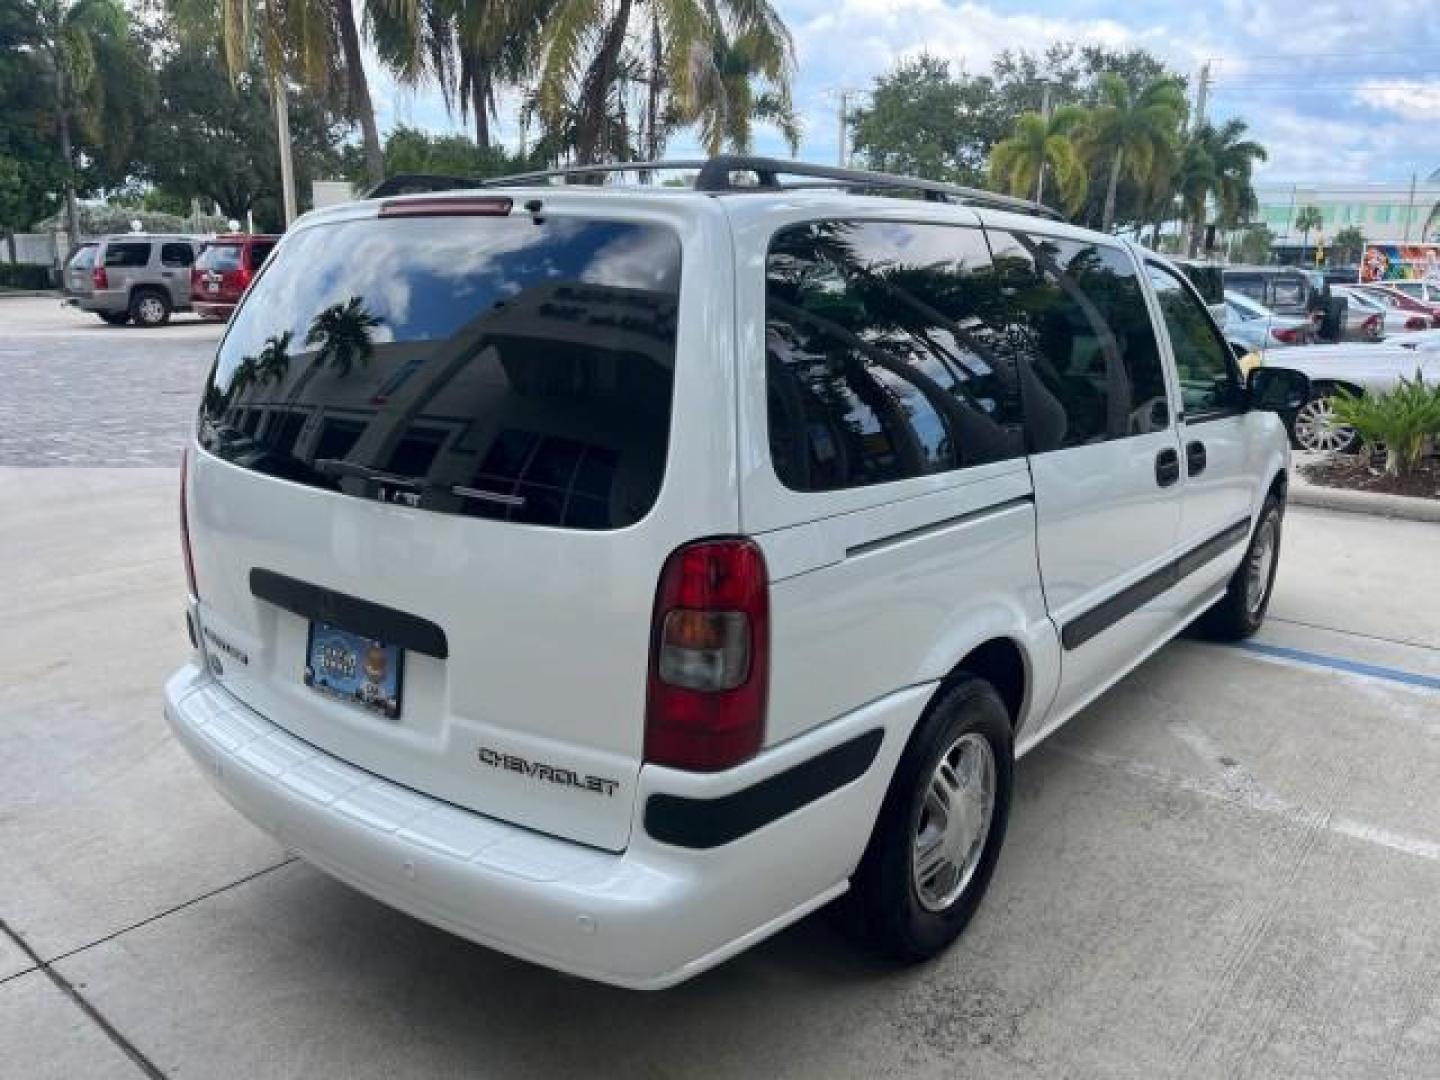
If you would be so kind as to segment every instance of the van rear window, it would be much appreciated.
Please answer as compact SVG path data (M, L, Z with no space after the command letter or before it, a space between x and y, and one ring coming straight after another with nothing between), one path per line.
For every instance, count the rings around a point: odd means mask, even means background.
M643 223L522 216L496 218L459 217L371 219L313 226L291 235L241 307L223 341L201 408L200 441L208 451L245 468L336 492L448 513L588 530L621 528L644 517L659 494L669 439L681 249L673 230Z
M207 245L202 251L195 264L198 269L219 272L238 270L241 266L242 256L242 247L237 244L216 243Z

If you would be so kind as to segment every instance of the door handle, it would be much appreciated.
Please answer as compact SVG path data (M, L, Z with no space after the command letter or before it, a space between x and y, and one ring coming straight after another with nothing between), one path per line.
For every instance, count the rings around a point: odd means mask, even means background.
M1168 447L1158 453L1155 462L1155 476L1157 483L1160 487L1169 487L1178 481L1180 475L1179 456L1176 449Z
M1203 472L1207 463L1206 449L1204 443L1197 440L1187 443L1186 448L1187 476L1196 476Z

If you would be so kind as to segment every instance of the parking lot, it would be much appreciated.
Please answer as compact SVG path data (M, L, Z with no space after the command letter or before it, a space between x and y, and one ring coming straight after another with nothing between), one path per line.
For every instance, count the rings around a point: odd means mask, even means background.
M0 664L0 1077L708 1076L1437 1077L1440 1060L1440 526L1292 508L1269 622L1254 641L1232 648L1184 638L1166 647L1021 764L1009 837L991 890L965 937L934 964L896 971L859 953L818 915L676 990L644 995L586 983L495 954L396 913L298 863L224 804L171 737L160 714L160 684L186 655L174 472L219 327L182 320L159 330L115 329L44 299L0 299L0 588L8 613Z

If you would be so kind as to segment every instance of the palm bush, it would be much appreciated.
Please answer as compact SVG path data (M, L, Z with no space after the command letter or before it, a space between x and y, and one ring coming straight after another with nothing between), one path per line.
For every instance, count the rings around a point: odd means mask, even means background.
M1427 386L1418 368L1413 379L1401 378L1395 390L1361 397L1342 390L1334 398L1334 413L1338 422L1354 428L1368 448L1384 448L1386 473L1395 476L1407 474L1418 465L1433 439L1440 435L1440 384Z

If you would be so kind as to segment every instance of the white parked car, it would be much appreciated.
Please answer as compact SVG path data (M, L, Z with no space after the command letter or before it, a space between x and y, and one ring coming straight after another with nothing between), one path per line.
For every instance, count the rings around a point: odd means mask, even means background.
M1409 332L1426 331L1430 322L1423 314L1403 310L1387 305L1373 292L1363 289L1341 286L1337 286L1332 289L1335 295L1345 297L1352 311L1363 314L1363 318L1378 317L1380 321L1381 335L1386 340L1397 334ZM1375 335L1355 335L1357 339L1368 337L1372 342Z
M1010 809L1014 762L1195 618L1224 638L1253 633L1265 615L1280 542L1290 452L1278 411L1304 402L1304 377L1267 367L1245 381L1197 294L1168 262L1118 239L1072 227L991 193L765 159L714 158L694 188L564 186L526 177L477 190L379 199L311 212L288 231L233 318L218 353L181 483L193 655L167 684L165 710L175 733L237 809L316 867L436 926L534 962L626 987L663 988L701 972L844 894L870 938L893 957L914 961L942 951L973 915L997 862ZM905 188L931 201L872 193Z
M1334 396L1342 389L1354 394L1380 393L1394 389L1401 378L1413 378L1418 373L1428 384L1440 383L1440 350L1429 343L1416 347L1388 340L1380 345L1355 344L1321 345L1285 353L1284 362L1286 368L1303 372L1311 381L1311 395L1308 402L1289 416L1293 444L1302 449L1321 452L1353 452L1361 442L1354 429L1337 422L1334 411Z

